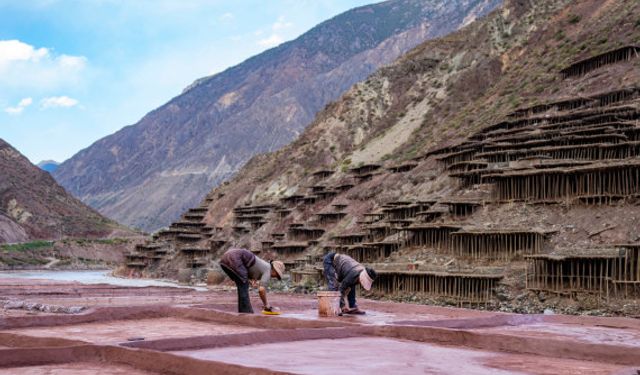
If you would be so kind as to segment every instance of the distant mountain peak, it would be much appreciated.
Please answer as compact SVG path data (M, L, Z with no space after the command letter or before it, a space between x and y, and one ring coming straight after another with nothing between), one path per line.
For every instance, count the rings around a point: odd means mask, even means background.
M270 49L220 73L196 80L178 96L159 108L150 112L136 124L98 141L63 163L54 173L55 178L72 193L102 213L125 224L151 231L167 225L187 208L193 206L211 189L230 177L255 155L276 150L292 141L311 123L317 112L336 99L355 83L364 79L380 67L388 64L423 41L447 34L460 28L469 17L480 17L495 8L501 0L391 0L347 11L319 24L296 39Z
M50 173L52 173L57 169L60 164L60 163L53 160L43 160L37 164L38 167Z

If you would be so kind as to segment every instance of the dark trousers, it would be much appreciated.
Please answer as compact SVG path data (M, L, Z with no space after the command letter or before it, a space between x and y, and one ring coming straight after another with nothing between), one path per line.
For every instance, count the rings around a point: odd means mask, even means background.
M336 254L335 252L331 252L326 255L323 259L323 265L325 278L327 282L328 290L333 291L338 291L340 286L334 265L333 266L333 261ZM351 286L347 296L348 302L350 308L357 308L356 299L356 285ZM344 298L340 298L340 308L344 307Z
M221 263L220 265L223 271L235 282L237 287L238 303L238 313L254 313L250 300L249 293L249 282L243 282L232 269L228 267Z

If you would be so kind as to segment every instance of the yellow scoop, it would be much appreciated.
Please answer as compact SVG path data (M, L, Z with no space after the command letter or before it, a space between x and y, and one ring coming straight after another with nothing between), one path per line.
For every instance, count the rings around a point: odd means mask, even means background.
M273 311L263 310L262 313L264 315L279 315L282 313L279 311Z

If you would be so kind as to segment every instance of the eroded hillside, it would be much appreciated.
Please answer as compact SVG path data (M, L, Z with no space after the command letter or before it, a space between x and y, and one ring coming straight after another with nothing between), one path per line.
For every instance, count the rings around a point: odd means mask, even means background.
M365 78L379 67L392 62L399 56L423 41L449 33L494 9L499 0L391 0L354 9L322 23L296 39L264 52L218 74L200 79L166 104L148 114L137 123L100 140L62 164L53 174L63 186L83 201L107 216L127 225L151 231L166 226L188 207L194 205L213 187L234 174L254 155L279 149L297 137L327 103L336 99L354 83Z
M567 2L541 1L507 1L503 8L449 36L420 45L390 66L381 69L323 110L298 140L274 153L255 157L229 182L210 192L200 206L186 212L180 220L129 255L128 273L179 278L204 278L221 252L232 246L244 246L262 255L287 260L293 282L309 286L321 277L318 262L327 251L345 252L381 271L372 295L443 303L466 304L504 310L540 312L546 308L575 312L637 314L640 283L639 233L640 155L640 47L640 4L633 1L595 1Z
M67 237L102 237L110 235L132 235L133 232L104 217L72 196L56 183L49 173L30 163L28 159L7 143L0 139L0 243L22 242L34 239L57 239Z

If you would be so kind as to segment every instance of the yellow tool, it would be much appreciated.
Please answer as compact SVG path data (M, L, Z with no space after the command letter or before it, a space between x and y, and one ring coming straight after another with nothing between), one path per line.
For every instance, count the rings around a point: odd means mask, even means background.
M278 311L273 311L263 310L262 313L264 315L279 315L282 313Z

